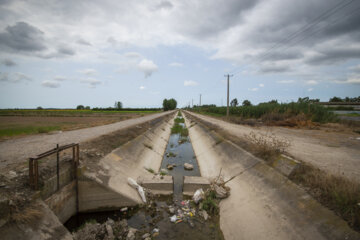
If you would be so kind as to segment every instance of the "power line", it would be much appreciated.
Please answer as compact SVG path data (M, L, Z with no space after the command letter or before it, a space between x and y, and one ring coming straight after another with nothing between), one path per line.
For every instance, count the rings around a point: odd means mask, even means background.
M348 0L344 0L326 11L298 30L291 34L289 36L277 43L267 50L265 52L259 59L252 63L253 64L262 60L269 56L269 53L274 49L278 48L284 43L288 42L294 39L300 35L302 33L304 33L308 31L314 26L321 22L323 20L333 15L340 10L344 8L355 1L356 0L350 0L349 2L345 2ZM243 65L238 71L234 72L233 71L237 69L235 68L231 71L233 75L234 75L240 72L244 67ZM246 64L249 65L251 64Z

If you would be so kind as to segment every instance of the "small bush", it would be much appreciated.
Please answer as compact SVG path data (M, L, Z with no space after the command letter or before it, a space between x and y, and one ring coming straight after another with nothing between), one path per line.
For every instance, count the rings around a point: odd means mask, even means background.
M250 134L245 136L252 144L255 151L256 155L262 158L267 161L269 161L273 160L277 157L282 153L284 153L286 149L290 146L290 142L287 140L278 138L273 134L265 133L267 134L250 132Z

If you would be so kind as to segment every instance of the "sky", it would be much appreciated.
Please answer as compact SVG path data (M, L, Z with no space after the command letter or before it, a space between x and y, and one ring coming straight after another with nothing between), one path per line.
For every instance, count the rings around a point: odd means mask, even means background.
M117 101L121 101L124 107L161 107L164 98L176 98L179 108L194 103L199 104L201 94L201 104L226 105L226 74L230 74L230 99L237 98L240 103L246 98L255 104L276 99L281 102L295 101L300 97L318 98L325 102L332 96L353 97L360 95L360 0L222 0L173 0L140 1L126 0L90 0L86 1L68 0L30 1L0 0L0 108L35 108L39 106L46 108L73 108L80 104L93 107L111 107Z

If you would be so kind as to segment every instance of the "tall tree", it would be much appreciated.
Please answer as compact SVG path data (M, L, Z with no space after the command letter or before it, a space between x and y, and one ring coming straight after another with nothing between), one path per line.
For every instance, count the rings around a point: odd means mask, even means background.
M232 107L236 107L238 105L238 101L237 98L234 98L230 103L230 104Z
M250 101L249 100L245 100L242 102L242 106L251 106L252 105Z
M177 105L177 101L175 99L171 98L172 99L164 99L163 101L163 105L164 111L173 110L175 109Z
M118 101L116 101L114 105L114 108L119 110L123 108L121 107L123 107L122 102Z

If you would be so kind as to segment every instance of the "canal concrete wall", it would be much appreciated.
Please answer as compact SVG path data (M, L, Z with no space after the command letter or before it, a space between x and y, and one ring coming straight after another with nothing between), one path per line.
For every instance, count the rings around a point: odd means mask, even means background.
M199 123L192 122L185 116L189 129L189 133L200 168L202 176L210 179L216 177L221 169L226 179L243 171L243 173L227 184L231 189L230 197L220 202L220 226L226 240L237 239L360 239L360 235L349 227L346 222L338 217L331 211L320 204L301 188L290 181L286 176L236 145L222 138ZM186 116L191 114L190 112L186 112Z

